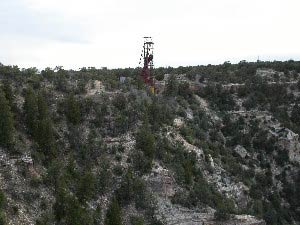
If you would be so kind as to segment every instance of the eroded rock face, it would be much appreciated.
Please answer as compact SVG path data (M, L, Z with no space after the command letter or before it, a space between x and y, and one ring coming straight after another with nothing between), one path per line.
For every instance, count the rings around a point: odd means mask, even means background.
M172 173L168 170L164 168L158 163L156 162L154 166L150 175L145 177L146 182L147 180L148 186L152 192L161 197L167 198L168 197L174 196L174 195L176 191L175 184L175 180Z
M299 135L287 128L281 127L280 124L276 124L272 126L271 125L269 132L274 136L278 138L278 144L280 147L280 148L285 150L288 151L289 160L293 162L295 162L300 163L300 148Z
M246 194L249 190L249 189L246 185L241 182L238 182L233 179L222 167L215 163L214 165L213 172L211 173L207 171L203 171L203 173L209 183L214 185L220 193L224 194L227 197L234 200L237 205L241 208L246 208L247 206L248 200L249 200L247 195Z
M209 221L213 221L214 218L214 214L215 210L210 208L204 209L200 211L201 210L191 210L187 208L182 207L178 205L174 205L167 199L159 198L158 196L157 201L157 209L156 214L158 219L167 225L176 225L174 224L182 225L186 225L201 224L205 223Z
M279 139L279 143L282 147L282 148L287 150L288 152L289 157L290 161L296 162L300 163L300 150L299 135L290 130L286 128L285 128L281 131L282 135Z
M42 214L41 205L42 201L49 205L53 203L54 199L48 187L42 185L38 188L33 189L30 185L30 179L39 179L40 175L36 169L33 165L34 163L31 157L24 155L20 157L11 157L0 149L0 190L3 190L5 193L8 206L17 209L17 213L13 213L13 210L6 210L6 217L10 224L14 224L31 225L35 224L35 220Z
M245 158L248 154L247 150L242 146L241 145L237 145L234 149L234 150L240 157Z
M298 142L293 142L295 143L290 143L289 150L289 157L290 161L292 161L300 163L300 143Z
M181 143L188 152L195 152L198 158L200 159L204 159L204 155L203 150L189 143L179 134L175 132L169 132L167 136L167 137L172 143L176 142Z
M175 118L173 123L176 128L179 128L183 126L184 124L184 122L182 118Z
M216 187L219 192L223 194L229 198L234 200L237 205L242 208L246 208L248 203L249 199L246 193L248 193L250 188L241 182L238 182L230 176L228 172L224 169L222 167L219 163L214 162L213 158L209 154L207 160L211 168L211 171L206 170L204 164L204 160L205 156L204 155L203 150L189 143L179 134L174 131L169 133L168 138L171 142L177 142L182 143L184 148L189 152L195 152L204 176L209 183Z
M95 82L94 80L92 84L91 81L86 87L87 91L87 95L90 96L102 93L104 92L105 88L101 81L99 80L95 80Z
M157 200L157 208L156 215L158 219L167 225L226 225L265 225L265 222L254 217L255 216L243 215L234 215L231 219L227 221L221 222L216 221L214 217L215 210L209 207L201 209L194 209L192 210L178 205L174 205L167 199L162 198L158 197Z

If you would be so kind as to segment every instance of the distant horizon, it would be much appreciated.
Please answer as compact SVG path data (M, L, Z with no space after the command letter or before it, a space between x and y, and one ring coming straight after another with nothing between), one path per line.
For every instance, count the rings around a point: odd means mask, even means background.
M230 60L226 60L218 62L197 63L193 64L171 65L155 65L154 69L155 68L166 68L170 67L174 68L183 67L187 67L215 65L221 65L225 63L226 62L228 62L232 64L237 64L242 61L245 61L250 63L253 62L258 62L258 60L262 62L276 62L274 61L286 62L291 60L294 61L300 61L300 55L298 56L291 57L287 56L277 56L276 58L272 58L265 56L260 56L255 59L253 58L255 57L248 58L248 60L243 58L239 59ZM75 67L65 67L64 65L46 66L42 67L38 67L33 65L27 66L20 65L12 63L7 63L0 61L1 64L5 66L16 66L20 69L26 69L35 68L39 71L41 71L47 68L55 69L57 67L61 67L66 70L75 70L73 71L79 70L83 68L94 68L99 69L106 68L110 70L117 69L135 68L139 68L138 62L136 66L120 67L108 67L104 65L100 65L96 66L92 65L88 65L79 67L73 66Z
M129 68L138 67L144 36L152 36L154 43L154 63L156 67L220 64L226 61L237 62L242 60L251 61L256 61L259 55L260 60L274 61L279 60L300 59L300 31L299 27L300 15L298 11L300 7L300 0L243 0L166 0L162 1L156 0L151 1L129 0L125 1L117 0L42 0L0 0L0 25L1 29L0 42L0 62L9 65L17 65L24 68L35 67L39 69L60 65L67 69L73 69L85 67Z

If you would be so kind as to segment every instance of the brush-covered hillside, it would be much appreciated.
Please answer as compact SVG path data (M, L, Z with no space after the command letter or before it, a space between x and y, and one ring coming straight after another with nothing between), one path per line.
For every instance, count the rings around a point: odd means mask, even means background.
M300 126L300 62L293 61L281 62L260 62L250 63L243 61L237 64L229 64L170 68L158 68L153 71L156 78L156 94L151 94L139 77L139 69L110 69L83 68L77 71L65 70L61 67L39 71L34 68L20 69L16 66L7 66L0 64L0 225L51 225L209 225L285 225L300 224L300 144L299 140Z

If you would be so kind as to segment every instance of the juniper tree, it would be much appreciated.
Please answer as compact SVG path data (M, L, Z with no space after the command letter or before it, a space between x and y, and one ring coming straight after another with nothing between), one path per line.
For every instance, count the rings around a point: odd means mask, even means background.
M144 153L148 159L152 161L153 157L154 157L155 145L155 140L154 136L151 131L147 122L145 122L145 123L139 130L136 137L136 148Z
M75 98L73 94L70 94L67 99L66 104L66 116L69 122L75 125L77 125L80 121L81 117L80 112L80 106L78 102Z
M5 96L4 92L0 89L0 146L5 147L10 147L13 142L14 131L14 127L13 123L14 123L13 119L13 115L10 108L9 103Z
M37 97L36 98L38 110L38 120L41 120L39 121L49 118L49 111L47 103L43 94L44 93L38 93Z
M6 224L6 220L3 210L6 204L6 199L4 194L2 190L0 190L0 225L4 225Z
M25 116L25 120L28 132L37 143L40 150L41 150L49 156L55 156L54 147L54 137L53 126L48 107L44 96L40 92L38 95L34 94L32 89L30 88L26 92L24 107Z
M49 112L48 106L46 101L45 98L41 92L37 96L38 115L37 116L37 133L35 137L35 139L39 145L39 147L45 151L49 154L54 154L53 150L54 146L54 137L53 126L51 118Z
M0 192L0 210L4 208L6 201L6 199L3 191L1 189Z
M116 190L116 195L118 202L122 205L128 205L133 198L136 193L134 191L134 178L131 169L129 169L125 175L119 188L119 189Z
M95 189L96 181L95 177L90 171L86 171L81 177L79 180L77 190L77 196L80 203L83 203L92 199L92 198L95 194Z
M116 198L113 198L113 199L107 211L105 221L105 225L122 225L121 212L121 210L118 202Z
M32 89L33 88L28 88L25 95L25 100L23 108L24 109L25 119L25 123L29 134L33 136L33 138L36 134L37 129L38 111L37 99Z
M169 96L173 96L177 95L178 91L178 86L179 84L174 75L171 75L169 78L166 86L165 95Z
M3 83L3 84L2 88L6 98L8 101L11 108L12 108L13 104L14 97L10 82L7 80L6 79Z
M291 121L297 124L298 126L300 123L300 108L298 104L295 104L295 105L292 110L291 115Z
M43 150L45 154L46 153L47 153L51 155L55 155L54 151L53 153L54 143L54 138L52 121L48 118L46 118L38 121L37 130L37 134L35 138L35 139L39 146L39 148Z

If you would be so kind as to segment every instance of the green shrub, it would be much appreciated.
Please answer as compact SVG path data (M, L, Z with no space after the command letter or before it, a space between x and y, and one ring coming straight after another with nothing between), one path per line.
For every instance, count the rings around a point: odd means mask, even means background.
M230 219L230 214L229 214L227 209L223 207L218 209L217 210L214 215L215 219L219 221L225 221Z
M96 180L94 175L89 171L85 171L80 178L78 183L77 190L77 196L80 203L85 203L83 202L88 201L93 198L95 194L95 190Z
M122 225L121 210L121 209L118 202L116 198L113 198L113 199L107 211L105 221L105 225Z
M144 225L144 219L141 217L135 216L130 218L131 224L132 225Z
M6 224L6 219L4 213L0 211L0 225L6 225L7 223Z
M121 176L123 173L123 167L120 165L116 165L113 169L114 174L118 176Z
M77 125L80 122L81 118L80 105L78 101L74 96L73 94L70 94L66 100L66 116L69 122L73 124L73 125Z
M6 199L3 191L0 190L0 210L3 209L6 203Z
M15 133L13 116L9 103L5 96L5 95L1 89L0 90L0 146L4 147L8 147L12 145L14 141L14 133Z

